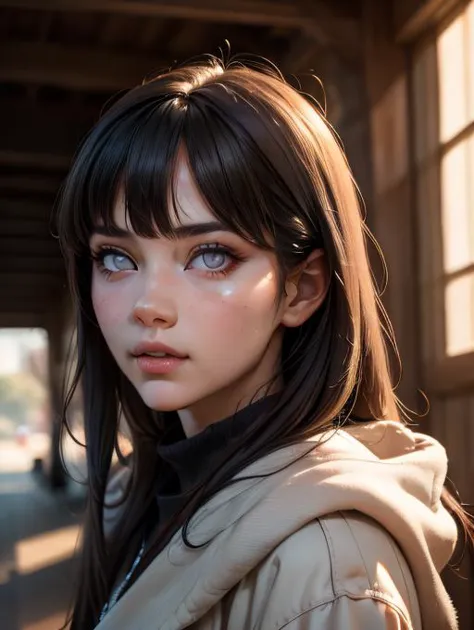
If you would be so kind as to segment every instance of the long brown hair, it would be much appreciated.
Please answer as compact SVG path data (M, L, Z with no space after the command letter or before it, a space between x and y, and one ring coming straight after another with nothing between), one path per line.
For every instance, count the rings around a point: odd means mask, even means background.
M330 286L326 299L316 313L299 328L285 330L282 354L283 387L275 402L235 444L177 515L158 532L136 575L148 565L180 526L185 525L197 507L226 485L239 470L270 451L304 439L355 408L368 418L400 420L402 407L394 392L386 348L396 349L391 328L372 277L367 254L368 231L362 216L358 192L336 134L316 105L285 82L274 67L233 62L225 65L211 56L205 60L168 71L129 91L109 107L82 145L64 187L58 214L58 228L76 306L77 326L77 367L71 391L82 382L89 495L84 531L81 572L72 629L92 629L116 579L125 551L137 545L153 498L152 487L161 467L156 448L166 427L179 421L176 412L161 413L148 409L117 366L98 327L91 301L91 277L90 234L98 221L112 226L114 204L118 191L123 189L130 225L139 236L151 237L172 235L174 177L179 151L184 147L195 182L218 220L241 236L275 252L280 266L282 291L284 277L315 248L323 247L329 264ZM126 507L108 541L103 530L104 500L112 457L116 450L120 415L128 424L133 448L130 481L124 498Z

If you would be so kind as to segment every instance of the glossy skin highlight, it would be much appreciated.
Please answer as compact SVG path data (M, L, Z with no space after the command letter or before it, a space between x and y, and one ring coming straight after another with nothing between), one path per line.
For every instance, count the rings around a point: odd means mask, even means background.
M146 405L156 410L178 410L186 435L192 435L248 403L254 394L275 374L280 358L286 302L279 299L278 270L275 254L258 248L230 231L217 231L207 234L176 239L139 237L131 231L125 236L111 236L95 233L89 242L95 259L92 282L92 299L98 323L110 350L120 368L136 388ZM177 173L177 198L179 210L179 226L216 221L196 187L185 161L181 159ZM142 341L162 342L188 357L170 374L151 375L140 370L137 360L130 352ZM119 199L115 209L116 223L125 230L129 230L123 200ZM230 253L215 251L216 246Z

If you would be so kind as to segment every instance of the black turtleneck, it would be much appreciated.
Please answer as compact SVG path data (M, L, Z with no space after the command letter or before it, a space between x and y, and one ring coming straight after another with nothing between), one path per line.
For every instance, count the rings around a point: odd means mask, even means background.
M157 531L164 523L169 522L189 498L195 488L206 476L214 462L221 458L232 440L240 435L257 419L259 415L270 407L277 395L272 395L260 399L237 412L233 415L214 423L198 434L187 439L179 422L166 433L163 441L157 448L162 463L155 487L156 500L150 508L144 532L145 546L153 536L153 532ZM116 581L114 588L123 580L138 552L138 548L131 548ZM122 594L128 590L128 584Z
M233 415L214 423L198 434L189 438L186 437L179 422L167 432L163 441L157 448L162 463L155 488L156 499L150 510L147 529L148 535L170 520L183 506L193 492L194 488L202 482L215 462L223 457L232 440L240 435L255 422L262 413L268 410L277 398L278 393L260 399L237 412ZM121 578L132 562L138 550L134 549L126 560ZM344 421L348 423L364 422L368 420L351 416Z
M165 437L163 441L158 447L158 453L163 463L162 473L157 481L156 490L156 501L158 509L158 519L160 523L167 521L180 509L189 496L190 492L204 479L213 463L221 457L233 439L237 437L251 425L261 413L265 411L275 399L276 395L272 395L260 399L226 418L212 424L201 432L191 437L186 437L180 424L173 428Z

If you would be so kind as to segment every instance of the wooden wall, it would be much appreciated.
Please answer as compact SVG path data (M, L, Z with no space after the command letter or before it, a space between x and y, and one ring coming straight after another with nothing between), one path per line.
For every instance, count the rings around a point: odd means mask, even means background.
M439 397L431 396L430 427L430 433L442 442L447 451L449 459L449 468L448 475L464 502L474 503L473 483L474 475L474 392L470 394L458 395L454 394L447 396ZM455 605L458 610L461 630L472 630L474 626L474 554L468 551L465 555L459 569L447 568L443 573L443 579L453 599ZM461 558L464 541L461 540L455 561Z
M426 33L410 46L401 45L396 33L394 15L400 17L388 1L364 0L364 35L366 42L366 75L370 106L374 190L372 203L369 209L370 225L383 249L389 272L389 284L383 299L394 326L403 364L403 375L398 392L404 402L418 412L426 411L426 406L417 390L422 389L428 396L430 405L429 414L419 420L419 430L433 435L445 446L449 459L449 475L464 502L474 503L474 373L465 362L443 363L439 356L440 338L443 334L444 306L439 280L442 258L438 136L436 52L433 41L426 44ZM474 629L474 596L472 554L467 554L462 564L460 577L448 569L442 575L458 611L461 630ZM410 0L404 0L403 14L418 26L422 23L415 13L437 3L413 0L410 12Z

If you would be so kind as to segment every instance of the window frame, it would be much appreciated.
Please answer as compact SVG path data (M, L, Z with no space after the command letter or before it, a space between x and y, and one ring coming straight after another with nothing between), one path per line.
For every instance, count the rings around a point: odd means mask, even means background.
M439 82L440 72L437 59L437 44L440 34L462 14L470 3L464 2L447 15L430 34L417 43L411 50L411 121L414 140L414 154L413 163L416 201L417 225L417 243L420 250L418 284L420 295L420 311L422 363L426 388L429 392L440 394L469 391L474 387L474 350L451 356L447 354L447 336L445 302L445 292L450 281L457 277L464 277L474 273L474 262L454 272L444 270L442 218L442 193L441 166L443 157L454 147L470 137L474 137L474 120L468 122L466 126L444 143L440 137L440 89ZM420 70L424 63L432 65L424 68L425 74L417 75L416 66L418 61ZM424 103L429 110L425 117L422 111ZM421 75L423 87L416 84Z

